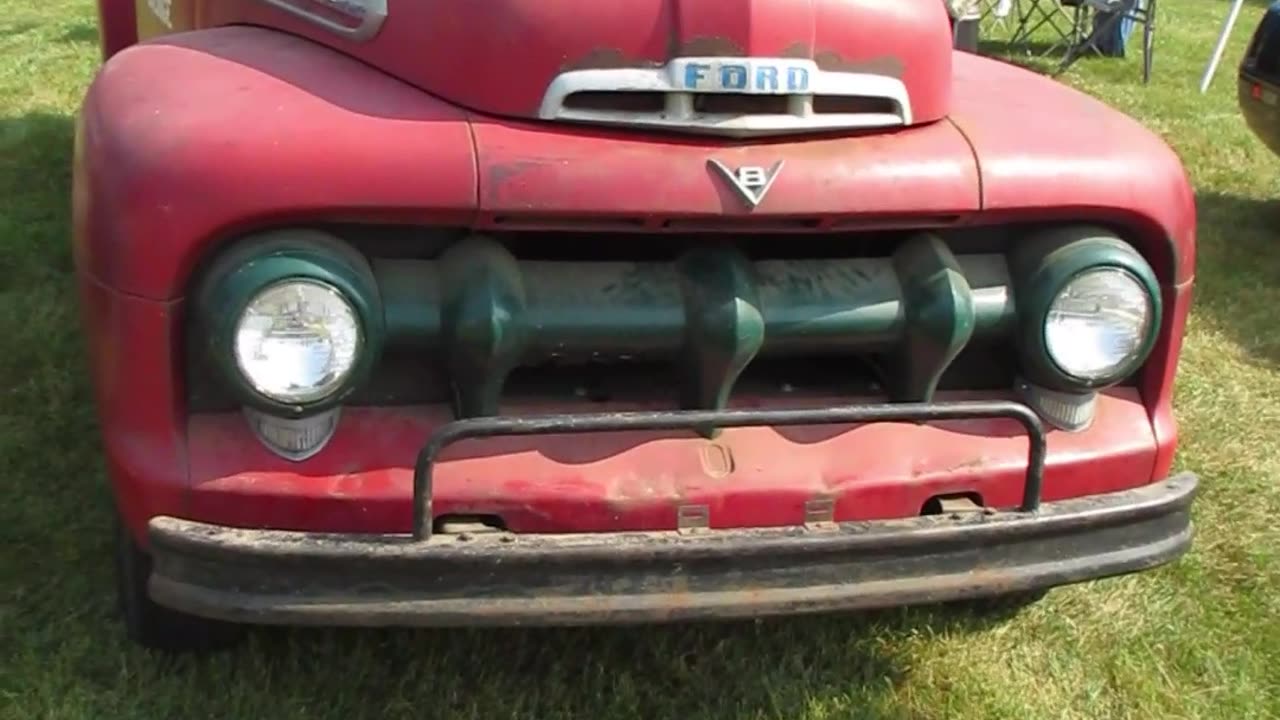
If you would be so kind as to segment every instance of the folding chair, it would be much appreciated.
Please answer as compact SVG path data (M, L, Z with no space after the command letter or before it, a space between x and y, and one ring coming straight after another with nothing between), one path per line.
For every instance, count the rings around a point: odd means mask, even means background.
M985 24L989 23L1002 29L1007 29L1007 24L1011 18L1017 18L1020 14L1020 0L978 0L978 5L980 9L980 21Z
M1080 36L1078 5L1088 0L1022 0L1016 28L1010 41L1011 45L1029 44L1032 36L1046 26L1054 31L1056 38L1040 56L1047 55L1061 47L1068 49L1078 43ZM1068 9L1075 7L1076 11L1071 13Z
M1072 46L1054 75L1061 74L1087 52L1091 51L1102 56L1102 51L1098 46L1099 38L1115 31L1121 22L1128 20L1143 26L1143 83L1148 85L1151 73L1157 0L1082 0L1076 11L1076 25L1082 28L1086 26L1086 17L1093 28L1083 39ZM1092 16L1098 13L1106 14L1102 23L1092 23Z

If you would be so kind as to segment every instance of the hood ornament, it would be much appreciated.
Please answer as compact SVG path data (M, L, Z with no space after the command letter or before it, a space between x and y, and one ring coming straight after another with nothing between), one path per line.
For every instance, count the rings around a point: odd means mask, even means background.
M779 160L770 169L759 166L743 166L733 170L716 159L710 159L709 163L721 173L739 193L751 208L755 208L762 202L772 185L785 161Z

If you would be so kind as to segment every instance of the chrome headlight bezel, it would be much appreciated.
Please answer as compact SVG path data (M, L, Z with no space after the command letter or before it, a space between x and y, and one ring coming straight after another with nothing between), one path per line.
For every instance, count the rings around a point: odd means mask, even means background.
M1045 350L1048 359L1062 375L1084 386L1092 386L1119 381L1131 374L1142 361L1146 342L1152 335L1152 322L1156 301L1143 285L1142 280L1127 268L1111 265L1102 265L1084 269L1068 279L1054 296L1045 315L1043 327ZM1121 357L1098 369L1085 368L1076 363L1075 367L1066 356L1066 348L1055 338L1052 326L1054 316L1067 293L1085 283L1104 275L1120 282L1131 284L1125 291L1138 291L1143 305L1141 322L1125 338L1131 345ZM1113 311L1115 307L1101 308L1101 312ZM1082 343L1086 338L1078 338Z
M247 407L281 417L301 417L316 414L337 406L366 380L380 356L384 333L383 312L376 282L367 260L353 248L333 236L317 231L288 229L248 238L220 254L205 273L196 298L196 312L205 352L223 385ZM352 364L340 380L325 386L323 391L291 399L263 391L245 371L237 354L237 337L246 311L263 293L284 283L309 283L330 289L347 304L358 325L359 345Z
M1014 284L1019 327L1016 339L1022 373L1033 384L1056 391L1074 393L1094 392L1122 382L1141 367L1155 347L1163 320L1160 287L1153 269L1136 249L1109 230L1090 226L1063 226L1041 232L1022 243L1010 253L1010 269ZM1063 366L1051 351L1047 335L1049 315L1059 295L1082 277L1096 271L1120 271L1133 280L1147 295L1149 310L1142 334L1125 360L1103 373L1087 374Z

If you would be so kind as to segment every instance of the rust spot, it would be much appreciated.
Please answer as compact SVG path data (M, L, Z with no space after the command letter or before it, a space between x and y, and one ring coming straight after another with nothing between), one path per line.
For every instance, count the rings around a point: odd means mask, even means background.
M611 477L605 489L603 500L610 511L615 513L628 512L640 507L648 507L663 501L670 501L678 504L684 500L686 491L684 484L677 478L669 474L647 474L627 473Z
M561 71L593 69L648 68L659 67L662 63L649 59L627 57L621 50L613 48L599 48L578 59L562 65Z
M513 163L496 164L488 168L488 174L490 183L495 186L501 185L510 178L519 174L528 169L530 163L526 162L517 162Z
M815 62L821 70L837 72L855 72L876 74L900 78L904 71L904 65L901 59L895 56L884 56L862 60L846 60L837 52L828 50L817 53L814 57Z
M781 53L781 57L792 58L810 59L813 55L812 47L807 42L797 42L784 49Z
M944 469L943 473L953 473L964 470L980 469L986 464L986 457L978 457L970 460L957 463Z
M746 55L742 48L727 38L719 37L705 37L693 38L681 43L676 37L672 37L669 49L669 57L698 56L741 57Z

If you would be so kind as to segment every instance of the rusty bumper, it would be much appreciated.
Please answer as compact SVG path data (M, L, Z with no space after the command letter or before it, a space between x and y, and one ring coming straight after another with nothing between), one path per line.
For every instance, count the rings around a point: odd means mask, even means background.
M1185 474L1133 490L1042 504L1037 511L980 513L805 527L574 535L438 534L425 541L403 536L360 536L235 529L164 517L149 523L154 569L150 589L156 602L190 613L240 622L277 624L390 625L565 625L743 617L929 603L1065 584L1148 569L1179 557L1191 544L1190 506L1199 481L1194 475Z

